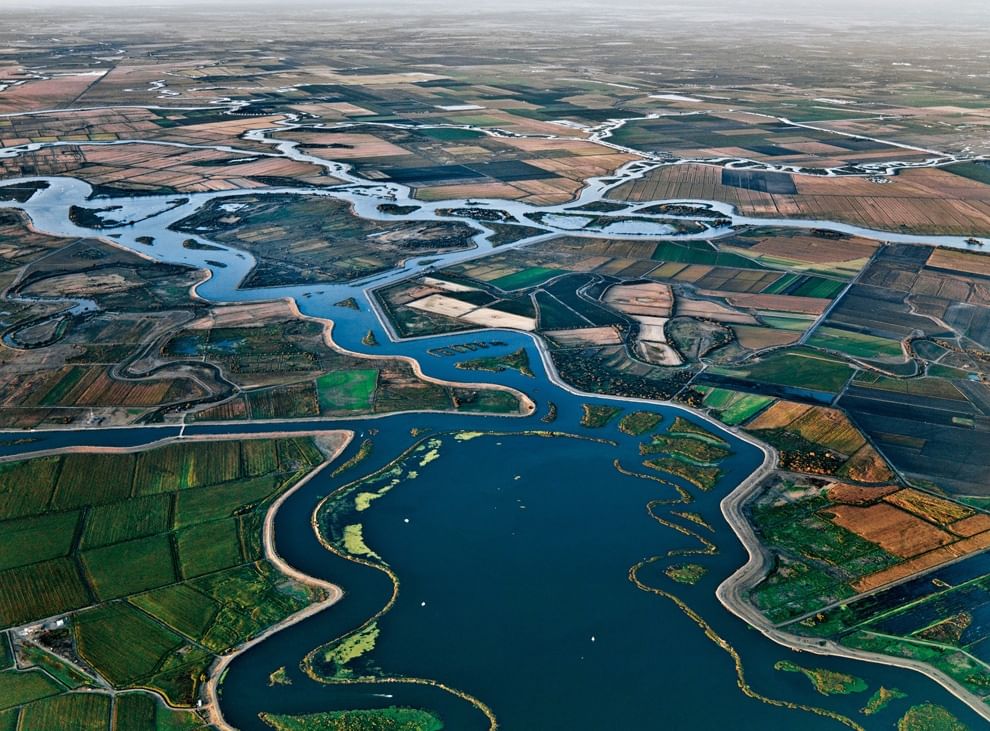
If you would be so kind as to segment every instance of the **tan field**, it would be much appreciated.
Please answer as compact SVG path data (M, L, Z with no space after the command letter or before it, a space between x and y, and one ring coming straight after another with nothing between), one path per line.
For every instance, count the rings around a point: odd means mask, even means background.
M672 314L674 302L673 294L669 285L658 283L646 283L633 285L617 285L609 288L605 295L604 301L615 309L630 315L639 315L666 318Z
M990 235L990 186L937 168L904 170L881 185L862 177L824 177L805 175L792 175L797 194L775 194L722 185L722 169L712 166L688 164L662 167L648 174L643 179L624 184L609 194L614 199L640 201L674 198L714 199L732 203L745 215L835 220L875 229L937 234L974 235ZM878 159L890 158L888 153L878 153Z
M460 320L485 327L498 328L510 328L527 331L532 331L536 329L536 319L483 307L474 310L460 317Z
M830 506L827 510L832 522L855 533L868 540L881 546L884 550L903 558L910 558L953 542L956 537L911 514L883 502L864 507L845 505Z
M568 330L556 330L549 332L548 336L563 347L576 347L618 345L624 341L616 328L608 326L604 327L581 328Z
M860 505L875 502L885 496L898 491L899 487L891 485L878 487L865 487L836 482L829 484L826 489L827 496L832 502L856 505Z
M458 318L476 309L477 306L439 294L434 294L409 303L409 307L449 317Z
M718 303L706 301L681 299L677 301L676 314L680 316L687 316L727 323L757 325L759 324L755 318L749 314L737 311Z

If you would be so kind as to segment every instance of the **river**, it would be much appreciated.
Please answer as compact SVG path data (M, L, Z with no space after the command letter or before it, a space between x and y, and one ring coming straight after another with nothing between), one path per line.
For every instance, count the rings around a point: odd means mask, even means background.
M376 428L374 452L355 473L334 478L326 470L288 499L275 517L275 548L287 562L308 574L337 583L347 592L340 603L260 642L233 661L220 687L224 718L240 729L263 729L258 712L294 712L401 704L434 708L455 731L489 728L489 722L475 707L439 688L405 683L334 685L318 684L297 670L301 659L317 646L357 628L386 604L393 588L386 574L326 552L309 526L320 501L343 483L387 464L414 442L412 427L442 435L437 459L373 504L364 519L366 541L395 571L403 586L396 605L379 620L380 638L369 657L382 674L438 680L487 703L505 729L693 728L788 729L838 728L836 720L762 702L740 693L732 658L670 599L637 589L626 574L638 561L700 544L654 520L676 510L694 511L715 530L697 529L718 546L718 554L696 559L710 570L696 587L679 587L661 574L670 559L645 567L638 578L679 595L742 659L748 681L758 693L792 703L825 708L869 728L889 728L908 703L937 702L974 727L985 722L963 703L919 673L844 659L793 654L724 610L714 588L747 560L745 551L721 514L718 502L764 463L762 449L705 420L705 424L733 445L723 478L710 494L695 490L690 506L657 505L651 517L646 503L676 496L667 486L618 474L612 460L634 469L640 461L637 442L611 426L591 431L578 425L582 402L634 407L628 400L580 395L561 385L533 334L491 330L482 337L504 341L485 355L527 348L535 375L527 378L513 371L483 375L484 381L521 389L538 404L535 415L524 418L423 413L361 419L185 426L184 435L309 430L316 424L363 433ZM95 231L69 221L70 205L94 205L89 184L70 178L43 178L50 185L25 203L0 203L26 212L38 230L57 236L93 236L156 261L194 266L211 272L195 293L212 302L247 302L291 297L305 315L333 321L333 339L344 349L378 356L399 355L416 359L428 376L461 383L482 377L454 367L471 354L439 358L428 350L479 338L476 333L397 341L372 305L371 291L422 271L485 255L492 250L479 223L475 248L414 259L393 271L357 282L251 289L238 286L255 264L250 254L213 242L217 250L199 251L182 247L189 235L168 228L213 200L268 194L328 195L348 201L357 215L384 220L379 204L417 205L416 220L461 220L437 215L437 207L486 206L533 226L525 214L561 212L602 199L610 188L656 167L638 160L608 178L591 180L574 203L539 208L506 201L416 202L407 187L358 180L342 164L319 161L344 184L327 189L293 188L114 198L114 217L134 223ZM0 434L0 456L84 445L135 446L178 434L178 426L32 432L28 443L23 432ZM805 677L772 669L780 658L851 673L866 679L872 689L896 686L910 698L868 719L859 713L866 695L824 697L814 692ZM664 203L704 203L731 218L731 227L752 224L829 229L889 240L965 247L961 238L895 235L828 222L744 218L715 201L651 201L629 209ZM614 444L521 434L547 429L615 440ZM654 405L668 426L678 414L698 422L702 417L673 405ZM448 435L465 429L506 433L462 442ZM269 687L269 673L285 665L294 684ZM558 420L550 426L538 421L549 400L558 405ZM352 296L365 304L359 311L334 307L333 303ZM278 143L283 154L306 160L291 143ZM629 238L679 239L704 237L630 234ZM371 348L360 342L370 329L381 345ZM362 438L356 438L341 459L351 456Z

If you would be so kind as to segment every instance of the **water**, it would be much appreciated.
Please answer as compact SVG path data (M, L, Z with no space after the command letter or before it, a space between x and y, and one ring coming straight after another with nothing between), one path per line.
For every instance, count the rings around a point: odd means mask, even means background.
M669 599L638 589L626 575L637 561L697 544L657 522L645 509L651 499L672 497L669 487L620 475L611 464L617 456L628 469L639 465L636 443L611 427L601 431L620 445L516 435L443 442L440 457L362 513L366 542L390 563L402 582L398 602L380 621L381 636L370 658L382 673L438 680L488 704L504 729L640 729L662 724L674 728L804 729L837 728L836 721L750 699L738 690L732 659ZM386 605L393 587L386 574L326 552L310 529L310 519L322 499L344 483L387 463L412 444L411 428L518 432L548 428L537 419L441 414L414 414L319 423L362 431L378 427L373 456L351 474L334 479L327 470L287 500L276 517L276 549L293 567L343 586L347 595L336 605L264 640L233 660L222 686L221 707L226 718L240 729L262 729L259 711L295 713L328 709L402 704L435 709L456 731L488 728L488 720L475 707L440 688L405 683L326 685L310 680L298 670L300 660L315 647L354 630ZM79 180L47 177L50 186L25 204L0 204L25 209L38 229L61 236L120 235L109 242L156 260L202 267L212 274L196 291L212 301L239 302L292 297L305 315L333 320L335 342L352 351L416 358L427 375L453 381L481 380L518 388L534 399L541 414L550 399L560 407L556 430L587 434L578 424L581 403L588 401L634 407L626 400L585 397L562 385L533 335L507 331L483 335L506 343L485 350L485 356L526 348L536 377L458 371L455 364L476 354L437 358L426 351L479 338L476 333L396 341L374 308L369 291L426 269L419 260L369 281L244 290L238 286L254 264L253 256L229 247L203 252L182 247L187 236L167 228L215 198L231 199L258 191L114 199L131 225L98 234L68 221L68 206L83 203L91 188ZM648 566L639 576L646 584L674 591L741 655L749 682L760 693L790 702L825 707L870 728L888 728L909 703L936 701L976 728L982 719L943 689L918 673L854 661L797 654L778 646L725 611L715 597L715 587L746 561L745 552L721 516L717 502L760 465L764 455L755 447L723 431L736 450L718 487L689 506L714 526L718 555L696 559L710 570L696 587L679 587L661 574L667 560ZM858 713L868 696L824 697L816 694L803 676L773 671L773 663L783 657L811 667L829 667L866 678L873 690L882 685L907 691L911 697L868 719ZM178 434L178 427L31 432L32 442L0 444L0 455L77 445L134 446ZM331 195L350 201L360 215L385 219L376 206L383 201L409 205L408 190L396 185L368 185L348 174L345 166L324 161L347 185L330 191L272 189L262 192ZM539 209L504 201L472 201L471 205L496 206L517 218L534 211L558 212L601 199L615 183L643 174L651 165L635 162L612 178L592 181L574 204ZM830 222L752 219L729 215L735 225L749 222L796 227L824 227L887 239L964 246L960 238L882 235ZM186 435L311 430L314 420L281 423L188 426ZM477 249L426 257L441 266L488 253L483 227L478 225ZM466 200L421 205L413 218L436 220L435 208L467 205ZM282 665L288 669L294 685L269 687L268 675ZM360 312L332 306L351 295L363 303ZM651 405L670 423L683 408ZM707 201L675 201L697 204L731 215L726 205ZM370 329L382 345L369 349L360 342ZM19 432L0 435L8 443L26 436ZM656 515L669 518L670 506L659 506ZM288 142L278 147L304 159ZM135 239L153 236L151 246ZM356 451L356 439L342 459Z

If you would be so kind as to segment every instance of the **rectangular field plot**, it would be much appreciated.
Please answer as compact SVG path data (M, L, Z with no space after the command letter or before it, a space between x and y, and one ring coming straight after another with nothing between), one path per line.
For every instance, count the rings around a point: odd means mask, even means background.
M768 383L834 393L840 391L853 374L853 370L843 362L805 350L793 350L771 355L763 358L751 365L739 368L718 367L710 369L713 374L747 379Z
M0 673L0 710L6 709L43 698L55 695L65 690L49 676L38 670L19 671L15 670L7 670Z
M125 603L117 602L84 612L77 617L74 629L78 650L83 658L115 685L122 686L152 675L169 655L183 645L184 641L180 636L166 629L139 610Z
M182 528L201 523L231 517L240 507L260 501L272 494L279 484L275 475L267 474L255 478L240 480L229 483L179 492L176 496L175 521L176 528Z
M101 731L107 727L110 719L111 699L109 695L100 693L73 693L44 699L27 705L21 711L19 725L20 729L78 729L82 731Z
M316 380L320 411L346 411L367 410L371 408L378 380L378 370L373 369L358 370L327 373Z
M209 627L220 607L218 603L186 584L176 584L132 597L129 601L187 637L195 639L201 637Z
M58 458L49 457L32 460L0 464L0 519L8 519L41 513L47 508L54 486L54 482L59 463Z
M208 523L199 524L179 531L176 535L179 559L182 576L187 579L234 566L242 562L237 524L232 518Z
M58 558L0 572L0 626L6 627L84 607L91 602L90 594L80 575L75 562L68 558Z
M235 479L240 476L240 453L238 441L215 441L172 445L139 454L135 471L134 484L135 494L141 495L220 483Z
M134 461L133 454L69 454L64 456L62 468L52 501L52 508L61 510L76 508L86 505L109 503L118 501L130 496Z
M85 551L80 556L99 599L105 601L176 582L177 578L173 563L171 541L167 535L158 535Z
M0 522L0 571L29 563L65 556L72 550L79 517L79 512L67 512L24 518L17 520Z
M173 496L168 492L123 500L119 502L97 506L88 511L81 543L81 548L90 548L112 544L166 532L171 529L171 515Z

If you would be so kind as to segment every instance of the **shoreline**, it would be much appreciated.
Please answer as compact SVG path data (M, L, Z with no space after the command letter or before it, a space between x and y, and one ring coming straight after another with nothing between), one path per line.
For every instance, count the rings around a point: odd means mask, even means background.
M219 702L219 687L226 670L232 661L244 652L282 630L300 622L336 604L344 595L344 590L338 585L310 576L290 565L278 554L274 542L274 522L277 512L287 499L336 461L354 438L354 432L349 430L336 430L329 432L319 432L323 436L340 438L340 443L329 452L324 444L318 444L326 459L289 489L280 495L266 513L263 529L263 544L265 556L278 571L298 582L327 592L327 598L312 604L268 628L255 637L219 656L211 666L202 692L205 702L200 710L204 711L210 723L222 731L237 731L223 718Z
M723 516L748 554L747 562L738 568L716 588L716 596L725 609L777 644L794 651L845 658L917 671L937 683L983 718L990 721L990 707L980 698L951 678L929 664L919 661L844 647L831 640L804 638L778 629L745 598L745 593L766 575L768 564L767 551L757 537L743 510L744 506L759 488L762 482L776 470L777 457L776 450L768 448L770 459L719 502Z

